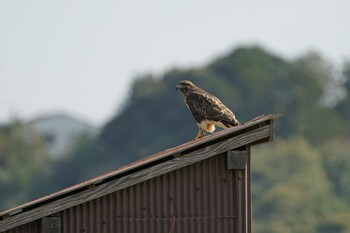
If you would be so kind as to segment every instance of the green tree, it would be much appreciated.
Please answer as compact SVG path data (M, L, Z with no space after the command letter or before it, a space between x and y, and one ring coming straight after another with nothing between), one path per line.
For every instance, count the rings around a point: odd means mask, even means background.
M305 136L310 140L318 143L332 137L343 134L343 129L345 124L331 107L323 105L322 101L325 97L326 89L330 82L335 82L334 75L329 68L330 64L318 54L314 53L310 53L293 61L288 61L267 52L259 47L253 47L249 48L239 48L227 56L218 59L207 67L227 82L231 84L231 95L227 93L226 102L230 103L235 102L235 106L229 106L237 110L237 115L246 120L258 115L264 114L268 112L281 113L285 116L279 121L278 132L280 136L287 137L293 135L301 135ZM215 91L220 94L220 89Z
M108 153L104 149L103 145L98 140L87 135L82 135L76 142L76 144L70 155L56 162L53 167L53 174L49 177L52 183L54 183L56 189L62 189L67 187L81 182L85 180L99 175L107 171L112 170L121 165L120 163L113 163L112 156L108 156Z
M344 85L345 97L337 104L336 109L339 113L343 119L343 120L348 122L350 118L350 62L349 62L344 65L344 72L343 70L344 78ZM347 136L350 137L350 125L348 124L346 124Z
M272 54L259 47L248 47L246 48L239 48L203 67L185 70L175 69L171 70L160 77L149 75L141 76L133 85L127 103L124 107L123 111L106 124L101 133L101 139L112 154L118 154L119 161L128 162L165 148L177 145L193 138L196 131L196 125L185 105L180 94L175 92L175 87L178 82L185 79L191 80L195 83L218 96L230 108L235 112L239 120L244 122L262 114L271 113L281 113L285 116L277 122L278 135L286 138L296 135L307 137L313 144L321 143L333 137L341 137L344 132L345 122L332 107L322 104L326 91L326 87L333 79L332 73L328 71L329 64L319 54L311 53L292 61L287 60Z
M44 194L48 190L50 190L45 174L47 161L43 144L39 137L32 135L30 139L25 139L25 130L20 121L15 121L8 125L0 127L0 209L7 208L29 200Z
M254 155L253 162L253 219L255 230L258 232L292 233L303 232L326 232L330 233L343 232L350 230L350 224L346 220L350 215L348 206L332 192L332 185L323 166L322 156L304 139L300 138L286 140L279 140L275 143L268 146L260 147L253 151Z
M347 140L332 140L326 144L319 147L320 154L322 155L323 159L324 166L328 176L331 181L332 186L335 193L346 201L350 203L350 169L350 146Z

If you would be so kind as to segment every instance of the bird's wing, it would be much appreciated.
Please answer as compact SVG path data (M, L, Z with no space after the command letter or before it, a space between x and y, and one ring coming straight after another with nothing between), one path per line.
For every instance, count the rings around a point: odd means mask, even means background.
M199 123L204 120L208 120L213 121L220 122L228 127L236 125L235 122L239 122L235 119L235 115L216 97L208 93L204 92L193 92L186 97L186 103L195 119Z

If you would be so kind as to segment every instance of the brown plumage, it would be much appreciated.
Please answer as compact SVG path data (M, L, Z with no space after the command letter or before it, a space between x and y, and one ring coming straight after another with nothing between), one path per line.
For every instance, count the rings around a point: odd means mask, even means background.
M225 129L230 127L237 126L241 124L236 118L232 111L225 106L218 98L211 94L198 87L188 80L184 80L179 83L175 88L179 90L183 93L184 100L187 106L188 107L197 123L199 130L196 139L205 136L206 132L210 132L211 133L215 131L215 125Z

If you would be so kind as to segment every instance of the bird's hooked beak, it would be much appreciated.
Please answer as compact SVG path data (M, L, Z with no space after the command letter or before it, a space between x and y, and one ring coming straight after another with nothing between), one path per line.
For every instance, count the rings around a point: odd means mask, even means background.
M180 85L179 83L176 87L176 90L178 90Z

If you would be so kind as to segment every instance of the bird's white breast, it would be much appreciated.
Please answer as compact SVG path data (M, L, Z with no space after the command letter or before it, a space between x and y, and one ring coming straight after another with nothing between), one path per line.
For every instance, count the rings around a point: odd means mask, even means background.
M207 120L205 120L199 123L196 124L202 129L208 132L213 133L215 130L215 126L218 126L224 129L228 128L227 127L221 123L219 122Z
M199 123L197 123L200 128L208 132L212 133L216 130L215 129L216 122L207 120L205 120Z

